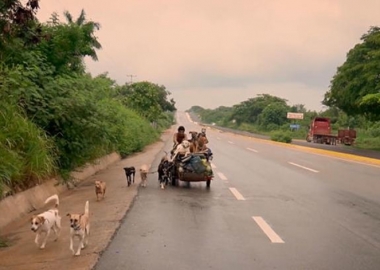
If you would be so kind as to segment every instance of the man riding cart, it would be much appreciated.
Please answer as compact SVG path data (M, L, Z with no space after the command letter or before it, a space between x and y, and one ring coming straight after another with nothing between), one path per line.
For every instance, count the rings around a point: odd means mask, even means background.
M159 179L161 184L161 188L168 182L164 179L169 179L173 186L179 182L177 181L195 182L206 181L208 187L209 187L213 176L210 160L212 159L212 152L206 145L208 141L205 130L204 128L198 135L196 132L189 132L192 136L190 140L188 140L183 126L180 126L177 133L174 134L173 139L174 146L170 158L164 157L159 166Z

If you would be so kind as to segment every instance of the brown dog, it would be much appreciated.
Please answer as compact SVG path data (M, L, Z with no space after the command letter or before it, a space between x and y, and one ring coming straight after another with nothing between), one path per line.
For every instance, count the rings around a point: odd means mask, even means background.
M87 246L90 228L89 213L89 201L86 201L85 205L84 212L83 214L78 214L68 213L67 215L70 219L70 250L72 251L73 255L78 256L80 255L81 249L83 249ZM73 245L74 239L75 237L79 238L79 243L78 247L76 251L74 251Z
M198 132L194 131L190 131L189 134L190 132L191 137L189 141L190 143L190 152L192 153L196 152L197 146L197 136Z
M99 201L99 193L102 197L102 199L104 199L106 190L106 183L102 181L98 180L96 180L95 183L95 190L97 198L97 201Z
M140 170L141 184L142 187L146 187L147 185L147 175L149 171L149 169L148 165L144 164L140 167Z

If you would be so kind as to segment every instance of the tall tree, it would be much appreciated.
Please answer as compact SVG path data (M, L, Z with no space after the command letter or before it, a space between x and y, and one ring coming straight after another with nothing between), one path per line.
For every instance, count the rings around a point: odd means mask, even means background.
M55 68L55 73L58 74L67 73L72 71L82 73L84 73L85 69L83 58L87 56L91 57L94 60L98 60L96 50L101 48L101 45L98 41L95 33L100 27L99 23L86 20L84 9L75 22L73 21L71 15L67 10L64 14L66 19L66 23L61 22L58 15L54 13L46 24L43 25L43 30L49 38L38 44L39 48L47 59Z
M39 0L28 0L25 6L18 0L2 0L0 3L0 61L3 62L11 61L11 58L18 55L25 47L29 47L39 42L42 36L42 29L35 15L36 12L39 7Z
M380 27L371 27L369 31L361 37L362 42L358 44L348 52L346 60L343 65L339 67L331 82L330 88L325 94L323 104L330 106L335 106L349 115L365 115L372 119L380 119L380 56Z

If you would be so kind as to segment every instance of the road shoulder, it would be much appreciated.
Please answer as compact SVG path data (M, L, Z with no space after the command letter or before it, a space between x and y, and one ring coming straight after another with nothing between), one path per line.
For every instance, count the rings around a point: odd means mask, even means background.
M77 188L59 194L60 200L59 212L62 219L62 229L59 241L53 242L53 232L49 238L44 250L38 249L34 243L35 234L30 229L30 217L34 214L39 214L49 208L39 209L16 221L0 232L10 243L9 247L0 249L0 269L30 270L39 269L92 269L120 226L140 188L140 177L137 171L135 182L131 187L126 187L126 179L123 168L127 166L135 166L137 170L143 164L151 165L157 155L161 154L166 141L170 138L173 131L172 127L164 132L159 141L148 146L144 150L114 164L81 182ZM90 216L91 227L88 247L82 250L80 257L72 256L69 246L69 219L65 214L70 213L83 213L85 200L89 200ZM94 181L99 179L107 182L107 188L105 200L97 202L95 194ZM156 181L150 181L147 185L156 185ZM150 171L156 171L153 167ZM157 179L154 175L151 179Z

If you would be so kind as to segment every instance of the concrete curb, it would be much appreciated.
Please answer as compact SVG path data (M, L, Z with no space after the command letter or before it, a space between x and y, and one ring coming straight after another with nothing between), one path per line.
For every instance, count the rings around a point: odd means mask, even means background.
M0 230L17 219L39 208L43 207L46 198L54 194L59 194L67 190L67 186L59 185L57 179L54 178L47 181L42 184L8 197L0 201L0 213L8 213L5 215L0 215ZM77 183L80 182L101 170L105 169L110 165L120 160L122 158L117 153L113 153L98 159L92 164L89 163L72 172L71 175Z

